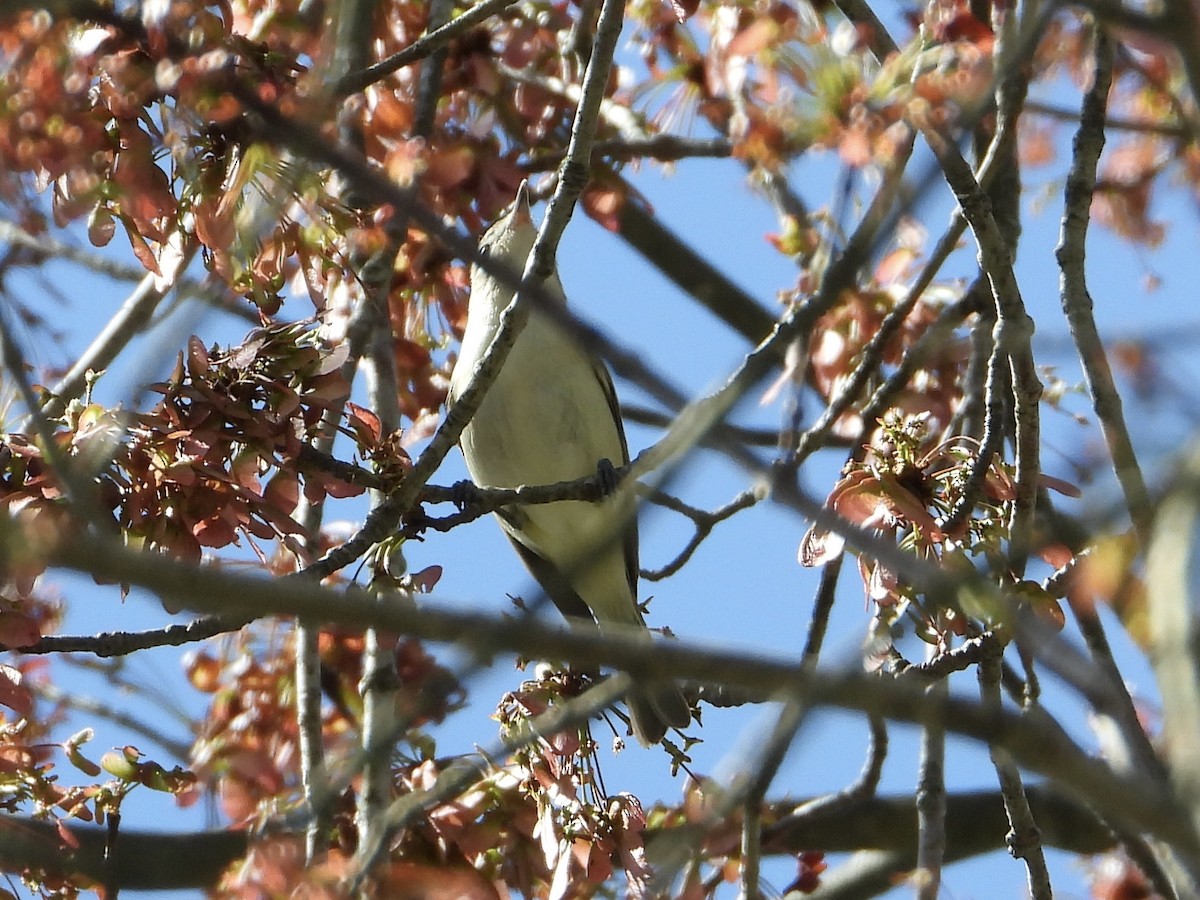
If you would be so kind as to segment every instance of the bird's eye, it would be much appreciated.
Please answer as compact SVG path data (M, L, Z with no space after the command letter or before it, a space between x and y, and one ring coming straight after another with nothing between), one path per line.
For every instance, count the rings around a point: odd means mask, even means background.
M491 245L483 244L478 247L479 256L487 257L490 255Z

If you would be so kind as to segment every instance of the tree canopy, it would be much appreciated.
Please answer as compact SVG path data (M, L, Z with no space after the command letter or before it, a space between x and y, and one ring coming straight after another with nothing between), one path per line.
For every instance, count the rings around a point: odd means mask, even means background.
M218 896L545 897L875 896L897 886L933 899L949 863L1008 852L1034 898L1051 898L1058 877L1046 849L1082 855L1094 897L1200 897L1200 666L1191 577L1200 459L1188 446L1199 410L1186 359L1196 331L1188 311L1195 251L1169 248L1190 233L1200 181L1200 10L1180 0L1151 5L935 0L903 7L866 0L485 0L475 5L387 0L61 0L0 6L0 504L0 862L38 896L185 888ZM502 490L446 480L444 465L534 306L549 314L612 368L626 423L645 436L628 465L575 481ZM471 542L490 512L570 499L597 503L615 490L673 523L643 540L641 596L657 638L563 625L534 588L517 597ZM830 739L813 712L849 711L870 737L859 749L859 778L820 796L786 777L789 752ZM512 288L515 301L469 388L446 410L447 388L466 320L473 264ZM624 697L654 679L678 682L696 718L649 752L631 747ZM524 274L480 252L477 241L527 181L546 213ZM613 302L563 310L544 287L565 234L606 235L625 261L609 267L590 245L565 279ZM212 829L164 831L125 808L148 791L211 809ZM655 200L649 177L691 179L720 229L691 229ZM195 696L183 707L124 663L171 648ZM671 778L671 797L640 798L610 772L614 749ZM919 734L904 793L880 787L894 725ZM656 304L654 284L685 298L662 333L638 333L627 310ZM1114 256L1141 262L1137 298L1116 297L1105 276ZM655 602L713 553L721 574L688 582L691 608ZM700 641L675 616L728 617L729 645ZM440 582L468 572L486 604L466 609L440 595ZM131 593L160 599L167 618L133 628L121 600ZM963 744L982 749L972 790L946 776ZM99 322L92 295L101 278L127 288L119 308ZM697 336L703 322L741 348L731 368ZM766 233L721 207L734 194L775 223ZM721 478L699 490L685 476L702 456L720 460ZM663 362L685 343L705 391ZM85 635L63 627L87 608L107 624ZM100 670L112 694L89 697L76 676ZM756 731L729 726L732 709L763 709ZM455 721L476 721L490 746L455 739ZM744 617L763 639L757 651L731 643ZM760 578L784 546L793 581ZM829 652L830 637L862 647L851 666ZM724 753L740 760L733 776L698 765ZM94 750L98 723L126 743ZM181 740L162 721L187 707ZM805 621L799 642L779 623ZM1131 685L1145 665L1157 684Z

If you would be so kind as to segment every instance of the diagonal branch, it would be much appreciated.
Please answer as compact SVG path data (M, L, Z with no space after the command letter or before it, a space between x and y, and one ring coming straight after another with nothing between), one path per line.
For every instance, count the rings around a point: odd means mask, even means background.
M1093 314L1093 304L1086 278L1086 240L1098 161L1105 142L1105 114L1113 67L1113 43L1101 26L1094 29L1094 52L1093 85L1084 98L1080 115L1080 124L1073 141L1073 161L1066 185L1063 217L1056 257L1060 267L1060 290L1062 307L1082 366L1095 411L1112 458L1113 466L1142 547L1147 546L1153 510L1125 419L1121 400Z

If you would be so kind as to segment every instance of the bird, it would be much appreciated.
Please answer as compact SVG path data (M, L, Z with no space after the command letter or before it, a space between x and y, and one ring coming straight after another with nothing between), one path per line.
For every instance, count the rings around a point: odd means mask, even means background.
M502 367L458 441L472 480L478 487L511 488L576 480L630 461L612 377L600 359L535 304ZM624 492L597 501L567 500L503 508L496 517L524 564L566 618L593 622L601 629L637 628L650 637L637 601L638 535L630 497ZM515 292L477 264L472 266L466 328L450 381L449 404L462 395L489 346ZM684 728L692 720L689 706L678 686L663 682L635 689L627 699L634 736L646 747L661 742L669 727ZM521 185L511 209L485 231L478 252L520 274L536 239L527 182ZM565 295L556 270L545 281L546 294L565 305Z

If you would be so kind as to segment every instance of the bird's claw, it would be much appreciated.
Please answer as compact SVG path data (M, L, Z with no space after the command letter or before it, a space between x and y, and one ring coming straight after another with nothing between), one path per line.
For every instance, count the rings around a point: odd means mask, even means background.
M460 511L464 510L478 501L478 489L472 481L468 480L460 480L451 486L452 497L451 500Z
M606 458L601 458L597 464L597 482L602 500L615 493L621 482L620 474L612 462Z

